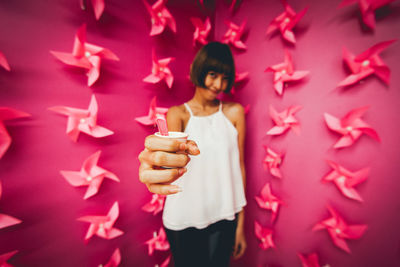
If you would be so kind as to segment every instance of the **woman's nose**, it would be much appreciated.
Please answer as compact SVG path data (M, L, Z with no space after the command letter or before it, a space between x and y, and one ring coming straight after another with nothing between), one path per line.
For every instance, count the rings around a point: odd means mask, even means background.
M219 90L223 89L222 88L222 77L218 76L214 81L214 87Z

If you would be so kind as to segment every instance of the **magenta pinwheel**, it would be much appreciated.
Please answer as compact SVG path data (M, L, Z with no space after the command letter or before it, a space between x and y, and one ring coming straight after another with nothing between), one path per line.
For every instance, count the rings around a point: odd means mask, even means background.
M145 82L154 84L160 82L161 80L165 80L166 84L167 84L168 88L171 88L173 83L174 78L172 73L168 66L169 63L175 59L172 57L165 58L158 60L155 53L154 49L153 48L152 55L152 72L142 80Z
M284 157L284 153L278 153L272 150L270 147L264 146L264 148L267 154L266 155L263 161L263 165L265 170L269 170L271 175L278 178L282 178L282 175L279 168L282 163Z
M135 118L136 121L144 125L156 125L156 120L157 116L163 116L165 119L165 114L167 113L168 109L168 108L157 107L156 100L156 96L154 96L150 103L149 112L147 116L143 116Z
M1 66L8 71L10 71L10 67L6 58L2 52L0 50L0 66Z
M299 134L300 132L300 125L296 118L293 115L301 109L302 109L302 106L297 105L295 106L291 106L281 112L277 112L273 106L270 106L270 115L272 119L276 125L269 130L266 134L269 135L278 135L282 134L291 128L295 133Z
M239 26L234 23L230 21L226 21L225 24L229 27L228 29L224 35L221 41L223 43L230 44L236 48L246 50L247 46L241 41L242 36L244 32L245 24L246 26L246 21L243 21L241 25Z
M163 210L163 208L166 196L165 195L153 194L152 197L152 199L142 207L142 210L147 211L145 212L153 213L153 215L155 215L161 211Z
M272 214L271 218L271 222L274 222L277 216L279 210L279 206L283 204L283 201L282 201L274 195L272 194L271 189L270 183L267 183L262 189L260 195L261 196L255 196L255 199L259 207L263 209L270 210Z
M274 242L272 238L273 233L272 229L267 228L263 227L256 221L255 222L255 233L256 237L262 242L258 246L264 250L266 250L272 247L273 249L275 246Z
M145 6L149 13L151 17L151 22L152 26L151 31L149 35L152 36L160 34L164 31L165 27L168 26L175 34L176 32L176 23L174 18L165 6L167 2L167 0L158 0L152 5L151 5L146 1L148 0L143 0Z
M191 17L190 19L195 28L195 30L193 34L193 46L195 46L197 42L203 45L207 44L208 43L207 39L209 34L211 30L211 23L209 18L207 17L205 21L204 22L199 18L195 17Z
M154 253L154 250L159 250L164 251L169 249L169 244L166 238L166 234L163 228L161 227L158 233L155 230L153 233L153 237L147 241L145 242L148 246L148 254L151 255Z

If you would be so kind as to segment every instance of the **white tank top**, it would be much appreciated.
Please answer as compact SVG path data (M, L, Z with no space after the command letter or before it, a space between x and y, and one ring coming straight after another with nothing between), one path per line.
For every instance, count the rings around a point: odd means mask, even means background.
M204 228L211 224L224 219L230 220L234 220L235 214L241 210L246 204L240 164L238 144L238 134L236 129L231 122L222 112L222 103L220 103L218 112L208 116L194 116L189 106L185 103L184 105L190 114L190 117L184 132L189 133L189 139L194 140L197 144L200 150L200 154L196 156L192 156L191 160L187 166L187 172L173 183L180 186L183 190L183 192L167 196L165 203L163 214L163 223L166 228L173 230L181 230L189 227Z

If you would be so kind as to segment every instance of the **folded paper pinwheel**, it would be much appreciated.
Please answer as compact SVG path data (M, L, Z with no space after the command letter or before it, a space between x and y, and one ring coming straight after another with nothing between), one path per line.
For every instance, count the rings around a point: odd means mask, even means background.
M266 33L267 35L277 30L279 30L283 38L290 43L295 44L296 42L295 36L292 30L299 21L305 14L308 8L308 7L304 8L303 10L298 13L296 13L292 7L288 4L286 0L282 0L283 6L284 4L285 11L276 17L270 24L267 29Z
M282 134L288 130L291 129L297 134L301 133L300 132L300 125L296 118L293 115L301 109L302 109L302 106L296 105L298 106L291 106L283 111L281 112L277 112L271 105L270 108L270 115L272 119L276 125L269 130L266 134L269 135L278 135Z
M379 78L385 83L389 86L390 78L390 69L383 61L378 55L390 45L397 40L390 40L388 41L381 42L371 47L362 53L360 55L356 56L351 53L345 48L343 46L343 59L346 64L351 72L351 74L337 85L339 87L343 87L347 86L352 85L373 74L374 74Z
M285 51L285 58L283 63L280 63L266 68L264 72L273 72L274 76L273 81L275 91L280 95L284 94L283 93L283 88L286 83L293 81L298 81L302 79L308 75L310 71L295 71L294 68L292 58L288 50L286 48Z
M1 66L8 71L10 71L10 67L3 53L0 50L0 66Z
M113 134L114 132L101 126L97 125L97 119L98 107L95 95L92 95L91 100L89 106L87 110L64 106L60 106L50 107L49 110L68 116L67 128L66 132L69 137L75 142L77 142L80 132L86 133L88 135L98 138L108 136Z
M4 121L22 118L30 117L31 115L25 112L24 112L14 109L6 107L0 107L0 159L1 159L11 144L12 140L4 124Z
M155 53L154 49L153 48L152 55L152 73L143 79L144 82L151 83L155 84L156 83L160 82L161 80L165 80L166 84L167 84L168 88L171 88L173 83L174 78L172 73L168 66L169 63L175 59L172 57L165 58L158 60Z
M282 163L284 157L284 153L278 153L274 151L270 148L266 146L264 146L264 148L267 154L266 155L263 161L263 165L265 170L267 169L269 170L271 175L278 178L282 178L282 175L279 168Z
M203 45L207 44L208 43L207 39L209 34L211 30L211 26L210 19L209 20L208 16L204 22L199 18L195 17L191 17L190 19L195 28L195 30L193 34L193 46L195 46L197 42Z
M380 138L375 130L361 119L361 117L370 107L366 106L350 110L341 120L327 113L324 114L326 125L327 123L328 128L342 135L342 137L335 143L334 147L335 149L340 148L351 146L355 141L359 139L362 134L366 134L368 135L380 143Z
M333 208L328 206L327 208L331 215L331 217L318 223L313 227L313 231L324 229L327 230L333 242L336 246L349 253L351 252L345 240L346 239L359 239L364 233L368 226L364 224L352 225L348 225L344 220Z
M239 83L246 79L248 77L249 73L250 72L244 72L240 73L236 72L235 75L234 85L238 84ZM230 93L233 95L236 93L235 87L233 86L231 89Z
M119 248L116 248L108 262L103 266L105 267L118 267L120 265L121 259L121 253Z
M168 108L157 107L156 104L156 96L154 96L150 103L149 112L147 116L143 116L135 118L136 121L144 125L151 125L155 126L156 124L156 120L157 116L163 116L165 119L165 114L167 113L168 109Z
M149 35L152 36L160 34L164 31L165 27L168 26L175 34L176 32L176 24L175 20L171 14L165 6L167 2L167 0L158 0L152 5L151 5L146 1L148 0L143 0L145 6L149 13L151 17L151 22L152 26L151 31Z
M100 187L105 177L117 182L120 181L116 175L109 171L102 168L97 165L101 152L102 151L98 151L92 155L85 160L82 167L80 171L59 171L62 175L68 182L70 184L75 187L88 186L88 188L83 198L83 199L87 199L97 194Z
M100 75L100 68L102 59L107 59L117 61L119 61L119 59L111 50L86 42L86 23L79 28L79 29L76 35L75 34L75 39L72 53L58 52L54 51L50 51L55 57L65 64L76 67L83 68L88 70L87 74L88 78L88 86L92 86L98 79Z
M84 216L77 219L79 221L91 223L85 237L85 241L89 240L92 236L96 235L102 238L107 239L112 239L117 237L123 234L124 232L118 229L113 227L119 215L119 209L118 202L114 202L114 203L107 215L103 216L95 215Z
M0 213L0 229L15 225L21 223L22 221L18 219L5 214ZM1 199L2 191L2 187L0 182L0 197ZM0 255L0 266L2 266L1 263L2 263L1 260L2 259ZM8 258L3 261L5 262ZM11 254L10 258L12 256Z
M277 216L279 210L279 206L283 204L283 201L282 201L274 195L272 194L271 189L270 183L267 183L262 189L260 195L261 196L255 196L255 199L260 208L268 210L272 211L271 222L274 222Z
M241 40L244 30L246 23L246 19L245 22L244 20L240 26L239 26L234 23L230 21L226 21L225 24L229 27L227 31L224 35L221 41L223 43L230 44L239 49L247 50L247 47Z
M145 204L142 208L142 210L147 211L145 212L153 213L153 215L155 215L161 211L163 210L163 208L166 196L165 195L153 194L152 197L151 201Z
M91 0L92 6L93 6L93 10L95 14L96 20L99 20L101 16L102 15L105 8L105 0ZM85 10L86 8L86 0L80 0L82 10Z
M358 2L360 10L362 15L362 19L365 25L372 29L375 29L375 10L389 4L390 3L396 1L394 0L344 0L339 4L339 8L341 8Z
M158 235L156 231L153 232L153 237L147 241L145 242L148 246L148 254L151 255L154 253L154 250L160 250L164 251L169 249L169 244L166 238L166 234L163 228L161 227L158 233Z
M353 188L367 179L369 172L370 168L364 168L356 172L352 172L348 170L342 166L332 161L326 160L333 170L328 173L322 180L324 182L333 182L345 197L352 199L362 202L363 201L361 197L358 192Z
M262 227L256 220L255 223L255 233L256 237L262 242L258 246L264 250L266 250L272 247L273 249L275 246L275 245L272 238L273 233L272 229Z
M298 252L298 257L300 258L302 265L302 267L320 267L319 261L318 260L318 256L316 253L312 253L308 255L303 255L299 253Z
M18 253L18 250L16 250L3 254L0 255L0 266L3 267L13 267L13 265L7 263L8 260L17 253Z

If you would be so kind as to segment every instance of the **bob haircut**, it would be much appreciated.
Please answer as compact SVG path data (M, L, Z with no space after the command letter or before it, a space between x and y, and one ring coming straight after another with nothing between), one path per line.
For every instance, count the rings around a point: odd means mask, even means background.
M231 50L228 45L217 42L210 42L201 48L196 55L191 66L190 74L190 78L193 83L197 86L204 88L206 88L205 83L204 85L206 75L209 71L213 71L219 73L225 74L228 78L228 84L225 93L229 93L233 85L235 78L235 68L234 61Z

